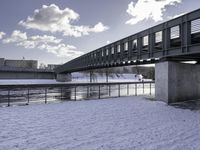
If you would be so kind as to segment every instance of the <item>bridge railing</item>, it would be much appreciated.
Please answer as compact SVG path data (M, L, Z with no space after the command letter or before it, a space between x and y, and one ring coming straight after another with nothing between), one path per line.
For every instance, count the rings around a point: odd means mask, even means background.
M74 100L72 101L81 100L108 98L125 96L129 96L136 95L134 96L143 95L151 95L153 96L155 92L155 84L152 80L147 82L123 82L101 83L82 83L48 84L37 84L15 85L0 85L0 106L23 105L27 105L33 103L45 103L67 101Z

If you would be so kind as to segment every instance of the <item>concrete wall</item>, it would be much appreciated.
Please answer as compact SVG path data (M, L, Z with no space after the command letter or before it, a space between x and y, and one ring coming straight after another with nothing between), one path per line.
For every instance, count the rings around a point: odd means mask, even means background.
M168 63L166 62L162 63L159 63L155 65L155 96L157 100L159 100L163 101L168 102Z
M42 72L0 72L0 79L55 79L55 74L53 73L46 72L48 73Z
M155 81L155 89L156 99L164 101L167 103L171 103L176 102L198 99L200 98L200 65L198 64L186 64L174 62L164 62L156 64L155 71L156 80Z

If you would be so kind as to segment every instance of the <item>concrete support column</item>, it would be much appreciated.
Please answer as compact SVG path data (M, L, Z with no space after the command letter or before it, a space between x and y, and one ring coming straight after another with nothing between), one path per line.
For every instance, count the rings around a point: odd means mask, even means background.
M72 81L72 77L71 73L66 73L68 74L57 74L56 80L59 82L67 82Z
M167 61L165 62L157 63L155 67L155 96L157 100L160 100L165 102L168 103L178 102L191 100L198 99L200 98L200 65L198 64L186 64L174 62Z

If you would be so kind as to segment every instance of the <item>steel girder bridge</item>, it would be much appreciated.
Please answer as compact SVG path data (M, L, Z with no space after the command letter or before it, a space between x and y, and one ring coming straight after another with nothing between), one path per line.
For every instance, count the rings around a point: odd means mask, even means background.
M103 68L115 67L131 65L148 64L155 63L159 61L166 60L180 61L195 60L200 60L200 9L194 11L179 17L150 28L117 41L102 47L90 52L70 61L59 67L55 70L57 74L69 73L78 71L82 71Z

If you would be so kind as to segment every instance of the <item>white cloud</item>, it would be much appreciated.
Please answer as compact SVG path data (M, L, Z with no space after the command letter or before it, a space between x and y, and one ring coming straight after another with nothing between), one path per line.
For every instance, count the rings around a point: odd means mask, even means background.
M13 32L9 38L3 39L3 43L5 44L12 43L16 44L17 46L21 46L27 49L34 49L34 48L38 49L45 50L49 53L55 54L56 56L61 57L75 57L79 56L83 54L83 52L77 51L75 46L69 45L62 43L62 39L59 39L53 36L44 35L42 36L38 35L34 36L27 36L26 32L22 32L18 30L13 31Z
M79 14L72 10L73 9L66 8L62 10L57 5L53 4L49 5L50 6L43 5L42 8L38 9L35 10L33 15L28 17L25 21L23 20L18 23L28 29L36 29L42 31L48 31L53 33L58 32L64 33L62 34L65 36L70 36L79 37L83 35L87 35L91 32L98 33L98 32L102 32L109 29L108 28L108 27L104 25L100 22L95 25L94 27L86 26L82 26L72 25L72 23L80 18Z
M4 38L2 37L6 35L6 33L2 32L0 32L0 39Z
M19 42L27 40L27 36L26 33L22 33L22 32L18 30L14 30L10 37L3 40L3 43L10 43Z
M75 57L79 56L83 54L83 52L77 51L76 52L76 47L75 47L71 45L66 45L62 43L61 44L55 45L54 46L46 44L43 44L38 47L40 49L44 49L45 51L45 49L50 53L56 54L59 57Z
M155 22L162 21L163 19L163 14L166 10L166 6L173 5L175 5L182 2L182 0L138 0L137 3L131 2L128 6L127 13L133 17L125 23L127 24L131 24L132 25L144 20L151 19L155 21Z

